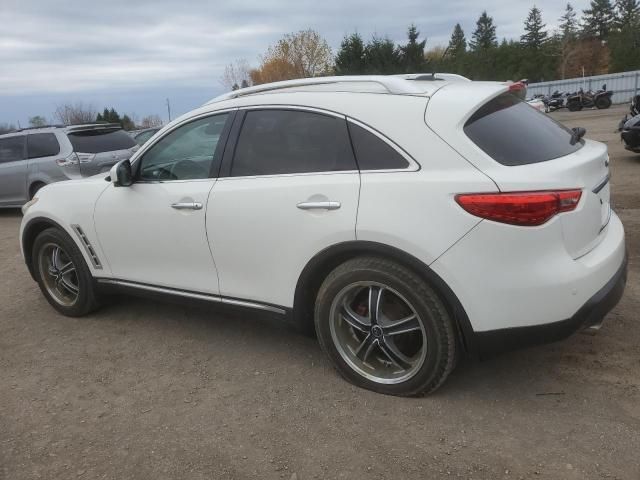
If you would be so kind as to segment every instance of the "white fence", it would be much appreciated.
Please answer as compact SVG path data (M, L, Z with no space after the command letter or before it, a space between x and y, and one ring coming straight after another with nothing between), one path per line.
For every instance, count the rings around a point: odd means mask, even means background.
M546 82L534 83L528 84L527 96L531 97L536 94L543 94L548 95L555 91L576 92L582 87L585 91L591 89L596 90L601 88L606 83L607 89L614 92L612 99L613 103L622 103L629 102L632 96L640 93L640 70L634 71L569 79Z

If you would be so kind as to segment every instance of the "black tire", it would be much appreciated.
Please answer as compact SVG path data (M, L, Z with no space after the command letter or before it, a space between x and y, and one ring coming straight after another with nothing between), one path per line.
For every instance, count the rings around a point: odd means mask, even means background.
M573 112L582 110L582 105L578 102L569 102L567 106L568 110Z
M331 272L323 282L317 296L315 310L315 327L320 344L340 374L354 385L381 393L402 396L417 396L433 392L443 383L456 365L458 344L454 324L444 305L434 290L422 279L412 271L392 261L376 257L358 257L344 263ZM412 376L394 383L384 383L363 375L345 359L346 351L334 333L342 321L333 318L344 318L342 313L336 315L335 303L340 304L341 293L355 284L360 285L363 281L383 285L391 292L391 296L401 295L415 313L421 329L425 335L420 342L427 347L420 363L416 363ZM374 332L366 333L358 332L345 322L341 328L347 327L355 339L357 334L369 338ZM382 356L382 348L379 343L372 349L380 349L376 353L379 361Z
M99 303L94 281L82 254L77 246L67 233L58 228L48 228L39 234L35 239L32 250L32 268L40 288L47 301L58 311L66 316L77 317L86 315L99 307ZM56 275L44 270L43 264L47 263L46 249L55 249L57 246L64 255L64 263L73 267L72 278L71 282L64 282L77 288L76 300L69 300L68 305L58 298L61 287L56 291L50 284L51 282L58 283ZM70 296L74 295L67 291Z
M612 102L610 98L608 97L603 96L596 99L595 104L596 108L601 109L607 109L611 106Z
M30 201L40 189L46 185L45 183L41 182L36 182L30 186L29 193Z

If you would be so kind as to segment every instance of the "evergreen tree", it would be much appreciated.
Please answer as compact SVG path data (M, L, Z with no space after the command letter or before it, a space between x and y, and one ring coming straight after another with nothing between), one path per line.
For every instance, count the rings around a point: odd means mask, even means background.
M104 120L102 114L98 113L96 118L96 122L103 122Z
M135 124L128 115L124 114L121 121L121 126L122 126L124 130L129 131L135 129Z
M597 38L601 40L607 40L610 33L614 25L615 16L613 7L610 0L591 0L590 8L583 11L582 28L585 36Z
M102 118L103 121L108 123L109 121L110 123L110 117L109 110L105 107L103 111Z
M464 32L460 24L458 22L454 27L448 47L448 54L453 58L459 57L466 52L467 43Z
M627 27L631 27L640 28L640 4L638 0L616 0L616 27L621 30Z
M423 72L426 68L426 64L424 50L427 41L418 42L419 32L415 26L416 25L411 25L408 30L408 44L399 47L400 60L403 68L407 73L414 73Z
M336 56L335 63L335 71L337 75L353 75L365 73L365 48L364 43L360 35L356 32L344 38L341 44L341 47Z
M498 44L496 34L496 28L493 22L493 18L489 16L486 11L483 11L476 24L476 29L473 33L470 45L472 51L485 51L497 47Z
M240 86L242 88L247 88L249 87L249 83L248 83L247 79L243 79Z
M109 122L112 123L120 123L121 121L119 114L116 112L114 108L111 108L109 111Z
M573 7L570 3L567 3L564 14L559 18L559 27L562 39L573 39L577 35L578 29L577 15Z
M521 37L521 43L528 48L536 50L540 50L543 45L547 40L547 32L544 30L546 25L542 23L542 18L541 11L534 5L529 12L528 16L524 23L524 28L525 32Z
M380 38L374 36L371 41L366 44L364 55L366 72L372 74L393 74L401 72L400 61L400 55L393 42L387 38Z

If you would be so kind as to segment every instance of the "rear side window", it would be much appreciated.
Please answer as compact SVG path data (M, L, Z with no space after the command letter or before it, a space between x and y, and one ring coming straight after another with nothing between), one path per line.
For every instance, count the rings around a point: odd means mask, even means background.
M4 138L0 138L0 163L16 161L25 159L25 139L24 135L20 135Z
M54 133L40 133L38 134L31 134L27 136L27 142L28 158L36 158L52 156L59 154L60 150L60 146Z
M350 122L348 126L356 157L360 170L404 169L409 166L408 161L404 158L395 150L385 142L367 130Z
M503 94L491 100L474 113L464 126L464 131L471 140L496 161L507 166L517 166L542 162L568 155L578 150L583 146L583 142L578 142L574 145L570 144L572 132L545 114L536 110L512 94Z
M334 171L357 170L345 119L316 113L291 110L257 110L247 112L237 144L231 172L231 176L245 176Z
M101 129L95 130L79 131L68 134L69 140L71 141L74 151L78 153L99 153L119 150L130 149L136 145L135 141L123 130L106 130Z

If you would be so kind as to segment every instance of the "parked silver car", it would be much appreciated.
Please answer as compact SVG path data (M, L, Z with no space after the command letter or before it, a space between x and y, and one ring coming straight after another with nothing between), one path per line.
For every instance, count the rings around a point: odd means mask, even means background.
M0 136L0 208L19 207L25 203L42 187L50 183L71 179L76 179L106 172L118 161L129 158L139 147L133 139L117 124L90 124L92 125L56 126L21 130Z

